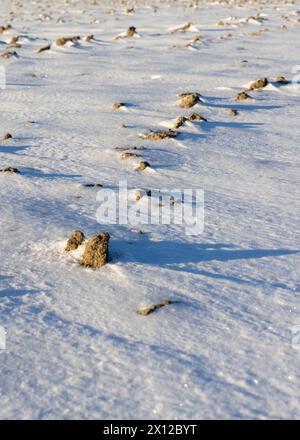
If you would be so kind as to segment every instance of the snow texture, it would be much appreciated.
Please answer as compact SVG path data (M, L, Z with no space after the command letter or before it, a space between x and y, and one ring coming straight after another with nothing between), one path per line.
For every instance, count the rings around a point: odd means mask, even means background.
M12 36L19 35L18 57L0 58L1 75L6 74L7 87L1 90L1 137L8 131L13 137L0 143L0 168L15 166L21 174L0 173L1 250L0 287L0 325L6 329L6 350L0 349L0 418L5 419L213 419L256 419L299 418L300 348L292 342L294 328L299 325L299 110L300 88L295 81L282 86L274 83L275 76L282 75L292 82L300 63L299 2L183 2L137 2L133 14L118 2L78 0L18 1L1 0L0 7L1 24L11 23L13 27L0 35L0 53L5 52ZM130 226L98 224L96 218L98 188L83 187L85 183L99 182L106 188L117 189L120 180L127 180L129 189L203 188L205 192L205 227L202 236L188 236L180 225L142 225L143 234ZM110 233L111 262L100 270L86 269L78 265L84 246L68 254L64 250L69 234L79 228L89 237L104 230ZM157 129L194 110L209 121L186 124L177 138L155 141L138 138L148 129ZM259 91L249 91L253 99L237 103L234 97L252 81L267 76L271 84ZM203 101L190 111L178 107L178 93L200 92ZM118 147L145 146L141 158L122 160ZM144 318L136 310L167 299L175 302ZM94 39L57 46L52 43L58 38L94 35ZM137 37L114 39L130 26L136 26ZM152 164L152 171L135 172L141 159ZM115 102L126 102L125 108L112 109ZM52 48L37 55L38 49L49 44ZM231 107L240 111L236 117L227 113ZM191 21L190 29L173 31Z

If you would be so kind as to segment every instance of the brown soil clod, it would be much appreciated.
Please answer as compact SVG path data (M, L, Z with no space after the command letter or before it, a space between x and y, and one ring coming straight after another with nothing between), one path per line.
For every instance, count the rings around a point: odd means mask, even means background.
M173 129L178 129L184 125L187 120L188 119L184 116L179 116L176 120L173 126Z
M47 45L42 47L38 49L36 53L38 54L49 50L51 49L51 45L49 44Z
M124 151L132 150L137 151L143 150L146 148L143 146L138 146L140 147L134 146L132 147L118 147L114 148L117 150Z
M83 36L83 41L86 42L90 42L94 39L94 35L89 35L84 37Z
M141 199L143 196L143 194L141 190L137 190L135 194L135 200L137 201L141 200Z
M69 238L65 249L68 252L75 250L82 244L85 238L84 233L79 230L73 231Z
M246 93L248 92L242 91L244 92L240 92L237 94L235 99L238 101L243 101L248 99L252 99L250 95L248 94Z
M190 114L187 118L189 121L194 122L192 121L201 122L208 122L206 118L201 115L197 113L194 113Z
M283 76L277 76L275 79L275 83L280 84L289 84L289 81Z
M144 134L143 134L140 136L144 139L153 140L162 140L164 139L177 137L179 134L178 132L171 129L167 129L169 130L159 130L153 131L155 130L149 130Z
M144 161L140 162L140 163L137 169L135 170L138 171L143 171L147 168L151 167L150 163L147 162L147 161Z
M182 108L190 108L194 106L198 103L200 102L200 97L198 93L192 93L190 94L186 94L180 95L181 100L180 101L179 106Z
M83 184L84 187L89 188L103 187L103 185L97 182L93 183L87 183Z
M12 50L9 50L5 52L0 55L1 58L8 59L12 57L14 57L18 58L18 56L17 52Z
M14 137L8 132L6 133L5 134L2 139L5 140L11 139Z
M70 42L74 44L75 44L82 38L79 36L75 36L71 37L62 37L55 40L55 44L58 46L63 46L67 43Z
M109 251L108 247L110 236L107 232L101 232L101 233L90 238L87 243L83 256L81 264L86 267L99 268L107 264L109 257Z
M12 28L11 24L8 24L4 26L0 26L0 34L2 34Z
M118 103L114 103L112 107L112 108L116 110L117 109L119 109L125 106L126 104L122 102L116 102Z
M11 167L6 167L2 169L0 169L0 172L4 172L15 173L19 174L20 172L17 168Z
M159 303L155 304L153 304L148 307L142 308L138 310L138 314L142 315L143 316L147 316L155 311L160 308L173 303L173 301L168 300L164 300Z
M191 26L192 26L194 25L190 22L188 22L176 28L171 31L172 34L178 32L185 32L189 30Z
M126 33L126 37L129 38L133 37L136 33L136 27L132 26L131 26L127 29Z
M141 155L136 153L126 152L121 155L121 159L123 160L131 158L136 158L141 157Z
M237 116L238 114L238 110L236 109L231 108L227 110L227 113L232 116Z
M251 83L249 88L251 89L249 90L253 90L260 89L266 87L269 83L268 79L265 77L263 78L261 78Z

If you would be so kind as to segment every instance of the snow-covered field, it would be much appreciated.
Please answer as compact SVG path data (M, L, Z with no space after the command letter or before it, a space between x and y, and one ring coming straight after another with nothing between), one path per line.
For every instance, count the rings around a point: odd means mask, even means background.
M77 0L20 1L0 0L1 25L13 25L0 35L0 55L12 49L19 55L0 59L1 79L6 75L7 87L0 90L1 116L1 137L8 131L13 137L0 143L0 167L16 167L21 174L0 173L1 251L0 284L0 325L6 329L6 350L0 350L0 418L5 419L115 419L300 418L300 362L299 269L299 132L300 88L293 82L280 86L273 81L279 74L292 81L300 64L300 2L235 2L241 6L204 2L138 1L132 13L120 2ZM104 188L116 189L120 180L127 180L129 189L201 188L205 190L205 227L202 235L190 236L178 225L145 225L140 228L118 225L98 225L96 218L98 188L83 187L87 183L100 182ZM111 262L100 270L86 269L77 264L80 250L67 254L64 249L68 235L75 229L83 230L88 237L104 230L110 233ZM139 134L149 129L162 129L161 123L192 112L201 113L209 122L185 124L177 138L157 141L139 139ZM140 173L135 170L140 158L121 159L120 147L145 146L140 152L153 168ZM266 76L271 83L261 90L248 92L254 99L236 102L234 97L252 81ZM204 100L191 110L179 109L177 93L199 92ZM39 54L37 50L62 37L93 35L94 39L52 48ZM165 299L176 301L148 316L139 316L137 309ZM114 39L131 25L137 27L138 37ZM174 28L189 22L193 24L186 32L174 32ZM113 110L112 105L118 101L129 103L125 109ZM20 47L6 48L17 34ZM230 107L238 110L238 116L228 114ZM197 35L202 38L189 44Z

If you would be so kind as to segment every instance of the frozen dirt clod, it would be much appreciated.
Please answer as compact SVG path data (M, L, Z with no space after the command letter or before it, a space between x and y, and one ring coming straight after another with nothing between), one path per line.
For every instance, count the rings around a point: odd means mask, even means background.
M194 113L190 114L187 118L188 120L192 122L192 121L201 122L207 122L207 119L201 115L197 113Z
M179 116L176 120L173 126L173 130L174 128L175 130L183 126L187 120L188 119L184 116Z
M155 130L157 131L151 130L149 129L147 132L141 135L140 135L143 139L152 140L161 140L169 138L174 138L178 136L179 134L178 132L171 129L165 130Z
M144 161L140 162L140 163L137 169L135 170L138 171L143 171L147 168L151 167L150 163L147 162L147 161Z
M128 150L140 151L145 150L145 147L143 146L135 146L131 147L117 147L114 149L121 151L130 151Z
M190 29L193 24L190 22L186 22L188 23L185 23L179 26L178 27L171 30L171 33L181 32L185 32Z
M83 36L83 41L86 42L90 42L94 39L94 35L89 35L84 37Z
M0 55L1 58L8 59L12 57L14 57L18 58L18 56L17 52L12 50L9 50L5 52Z
M274 82L278 84L285 84L283 85L289 84L289 81L283 76L278 76L276 77Z
M65 249L67 252L75 250L82 244L85 238L83 231L77 230L76 231L72 232L69 238Z
M251 89L249 90L253 90L260 89L266 87L269 83L268 79L265 77L263 78L261 78L251 83L249 87Z
M100 268L105 265L108 261L109 257L109 251L108 247L110 236L107 232L102 232L99 234L94 236L89 239L86 245L81 264L85 267Z
M93 183L87 183L83 184L84 187L89 188L103 187L103 185L97 182Z
M180 107L185 109L190 108L194 106L201 101L200 100L199 94L195 93L190 93L192 94L189 94L182 96L179 104Z
M129 38L133 37L136 33L136 27L132 26L131 26L127 29L126 33L126 37Z
M2 139L5 140L12 139L13 136L8 132L6 133L5 133Z
M112 106L112 108L116 110L117 109L119 109L125 106L126 104L123 102L116 102L118 103L114 103Z
M55 44L58 46L63 46L67 43L73 43L74 45L82 38L79 36L74 36L72 37L62 37L55 40Z
M141 155L136 153L126 152L121 155L121 159L123 160L131 158L136 158L141 157Z
M47 45L42 47L38 49L36 53L39 54L43 52L47 51L51 49L51 45L49 44Z
M6 167L2 169L0 169L0 172L18 173L20 173L20 172L17 168L11 167Z
M239 92L236 96L236 101L243 101L248 99L252 99L252 98L247 92L243 91L244 92Z
M139 310L138 309L138 314L143 315L141 316L146 316L152 313L158 309L170 304L172 304L172 301L168 300L164 300L159 303L155 304L154 304L148 307L143 308Z
M237 116L238 114L238 110L236 109L231 108L227 110L227 113L232 116Z

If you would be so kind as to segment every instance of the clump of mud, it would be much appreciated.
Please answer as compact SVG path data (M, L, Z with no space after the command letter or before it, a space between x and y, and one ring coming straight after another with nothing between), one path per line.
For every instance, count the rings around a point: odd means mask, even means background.
M235 99L238 101L244 101L248 99L252 99L252 98L247 92L243 91L244 92L240 92L237 94Z
M192 121L201 122L207 122L207 119L201 115L197 113L194 113L190 114L187 118L189 121L194 122Z
M185 109L190 108L194 106L201 101L200 99L200 95L197 93L190 93L186 94L183 94L179 95L180 99L180 103L179 104L180 107Z
M83 36L83 41L86 42L90 42L94 39L94 35L89 35L84 37Z
M79 36L76 36L72 37L62 37L55 40L55 44L58 46L63 46L67 43L77 44L81 37Z
M259 79L251 83L249 87L251 89L249 90L253 90L260 89L266 87L269 83L268 78L264 77L264 78Z
M116 102L118 103L114 103L112 107L112 108L116 110L117 109L119 109L125 106L126 104L123 102Z
M38 54L49 50L51 49L51 45L49 44L47 45L42 47L38 49L36 53Z
M146 316L152 313L158 309L165 306L173 303L172 301L168 300L164 300L159 303L155 304L152 304L151 306L143 308L139 310L138 309L138 314L143 315L141 316Z
M289 81L283 76L277 76L275 79L275 83L279 84L283 84L284 85L289 84Z
M169 138L174 138L179 135L179 133L171 129L165 130L155 130L157 131L151 130L149 129L147 132L141 135L140 135L143 139L152 140L161 140Z
M125 151L133 150L136 151L144 150L146 148L143 146L135 146L131 147L117 147L115 148L116 150Z
M0 34L2 34L11 29L12 28L11 24L6 24L8 25L0 26Z
M147 162L147 161L144 161L140 162L140 163L137 169L136 170L136 171L140 171L140 172L145 170L147 168L151 167L150 163Z
M77 230L73 232L72 232L68 240L65 250L68 252L75 250L82 244L85 238L83 231Z
M126 37L129 38L133 37L137 32L136 31L136 27L132 26L131 26L127 29L126 33Z
M182 24L183 25L177 27L177 28L172 29L171 32L172 34L178 32L185 32L189 30L193 25L191 22L189 22Z
M18 173L19 175L20 171L16 168L12 167L6 167L2 169L0 169L0 172Z
M97 182L93 183L86 183L82 185L87 188L103 187L103 185Z
M121 159L123 160L131 158L136 158L141 157L141 155L136 153L128 152L126 152L121 155Z
M184 116L179 116L176 120L173 126L173 129L177 130L178 129L183 126L188 119Z
M12 50L8 50L6 51L0 55L1 58L8 59L12 57L14 57L18 58L18 55L16 51Z
M14 137L8 132L6 133L5 133L2 139L5 140L11 139Z
M231 108L227 110L227 113L232 116L237 116L238 114L238 110L236 109Z
M105 265L108 261L109 257L109 251L108 247L110 236L107 232L101 232L101 233L90 238L87 243L83 256L81 264L85 267L100 268Z

